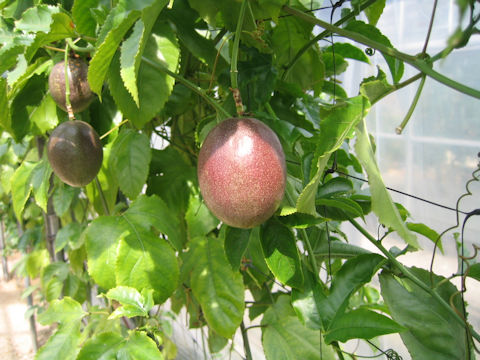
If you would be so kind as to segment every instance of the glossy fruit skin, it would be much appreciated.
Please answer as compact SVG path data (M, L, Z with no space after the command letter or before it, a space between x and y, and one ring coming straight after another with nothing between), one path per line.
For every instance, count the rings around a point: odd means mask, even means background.
M74 113L80 112L86 109L90 104L94 97L87 80L88 65L82 59L71 58L68 62L70 73L69 79L70 97L70 102ZM49 90L54 100L59 107L65 111L67 111L66 107L65 84L65 65L64 61L61 61L52 68L49 78Z
M103 159L103 150L101 142L97 133L89 124L82 121L68 121L61 124L54 129L49 139L47 146L47 153L48 159L55 174L64 182L74 187L81 187L89 183L95 178L101 167Z
M285 156L279 140L275 133L265 124L255 118L232 118L224 121L213 128L207 136L199 153L197 174L201 193L207 206L215 216L230 226L241 228L252 228L264 222L273 215L283 198L286 182L286 171Z

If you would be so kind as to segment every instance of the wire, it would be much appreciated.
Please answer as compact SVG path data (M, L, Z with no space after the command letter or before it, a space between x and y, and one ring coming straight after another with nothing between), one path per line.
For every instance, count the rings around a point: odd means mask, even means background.
M452 211L457 212L457 209L426 199L410 194L400 190L395 189L390 187L386 187L387 190L412 198L416 199L417 200L425 202L429 204L434 205L438 207ZM341 175L355 179L363 182L368 183L368 180L355 176L345 173L341 171L337 170L336 172ZM459 210L458 209L458 213L465 215L469 214L465 211Z

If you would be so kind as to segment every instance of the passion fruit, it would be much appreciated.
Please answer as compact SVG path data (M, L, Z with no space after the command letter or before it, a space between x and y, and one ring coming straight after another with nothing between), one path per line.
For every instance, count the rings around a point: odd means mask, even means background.
M90 104L94 97L87 80L88 66L82 59L72 58L68 60L69 72L69 76L68 78L70 93L69 99L74 113L80 112L86 109ZM67 111L66 105L65 82L65 64L63 60L53 67L49 77L49 90L54 100L59 107L65 111Z
M207 136L199 153L197 174L201 193L207 206L215 216L230 226L241 228L252 228L262 223L272 216L277 209L284 195L286 180L286 169L285 156L279 140L275 133L264 123L254 118L232 118L224 121L214 127Z
M97 133L89 124L82 121L67 121L56 127L51 134L47 146L47 153L48 159L55 174L64 182L74 187L81 187L92 181L100 170L103 159L103 150L101 142Z

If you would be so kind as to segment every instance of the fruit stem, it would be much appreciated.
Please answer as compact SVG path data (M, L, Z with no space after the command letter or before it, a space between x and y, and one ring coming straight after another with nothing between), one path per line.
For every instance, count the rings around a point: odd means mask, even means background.
M245 16L245 12L247 5L248 0L243 0L241 5L240 12L236 28L236 31L232 50L231 67L230 76L231 74L231 91L233 92L237 113L239 116L243 116L244 111L240 92L238 88L238 67L237 69L238 57L239 45Z
M98 179L98 176L95 176L95 182L99 193L103 208L104 208L105 215L109 216L110 214L110 213L106 199L104 194L100 183Z
M101 140L108 136L109 135L114 131L119 128L130 120L126 119L111 129L109 130L101 136L98 138Z
M171 71L163 65L153 61L146 57L142 55L142 60L147 64L156 69L172 77L184 85L191 90L199 95L220 114L227 118L232 116L219 104L213 99L205 93L205 91L194 84L182 76Z
M391 253L365 229L357 222L352 217L348 217L351 224L358 230L375 246L383 253L398 270L402 272L404 276L411 280L415 284L432 296L443 308L455 318L455 320L463 326L468 327L469 333L478 341L480 341L480 335L463 319L457 313L436 291L427 285L413 274L413 273L395 258L392 253Z
M68 40L65 47L64 62L64 66L65 88L65 102L69 120L75 120L71 105L70 98L69 74L70 69L69 68L69 45Z
M286 5L281 8L286 12L312 24L319 26L331 32L339 35L382 52L383 54L391 56L408 64L416 68L421 71L426 75L451 88L470 96L480 99L480 90L474 89L447 77L433 69L431 60L427 60L401 52L393 48L377 42L359 33L343 29L321 20L313 16Z

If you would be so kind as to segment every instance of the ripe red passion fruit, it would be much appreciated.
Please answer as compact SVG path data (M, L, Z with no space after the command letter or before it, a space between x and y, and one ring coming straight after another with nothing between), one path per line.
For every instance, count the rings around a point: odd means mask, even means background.
M103 159L103 148L97 133L89 124L82 121L68 121L61 124L53 130L47 145L47 153L49 161L55 174L64 182L75 187L81 187L92 181L100 170Z
M88 65L80 59L72 58L68 60L69 72L69 79L68 77L70 93L69 99L74 113L80 112L86 109L90 104L94 97L87 80ZM49 89L52 96L57 105L65 111L67 111L66 106L65 81L65 64L63 60L53 67L49 77Z
M252 228L262 223L272 216L278 207L283 197L286 183L286 171L285 156L278 138L270 128L259 120L252 118L232 118L222 122L213 128L207 136L200 151L198 161L198 176L201 193L207 206L215 216L230 226L241 228Z

